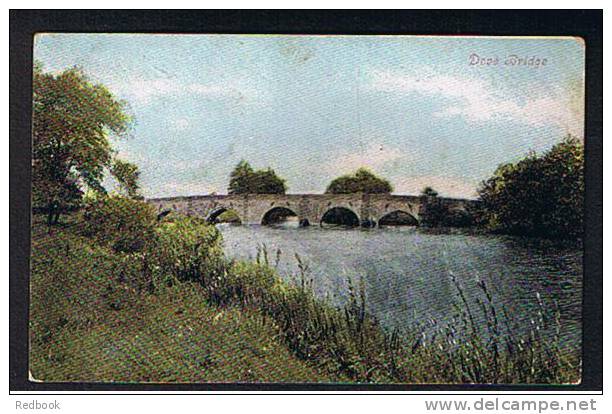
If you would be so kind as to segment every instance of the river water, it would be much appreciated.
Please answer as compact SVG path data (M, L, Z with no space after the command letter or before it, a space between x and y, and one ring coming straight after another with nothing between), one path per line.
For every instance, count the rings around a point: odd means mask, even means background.
M265 245L271 265L276 265L280 274L288 280L297 280L299 272L296 253L309 268L307 274L317 295L329 298L334 304L341 305L346 302L349 280L356 286L362 280L365 287L368 309L387 327L408 328L416 324L438 326L448 323L456 312L456 304L462 306L453 277L463 289L477 321L483 322L483 315L476 298L484 298L477 284L482 279L493 295L495 304L499 313L503 307L511 320L510 326L519 330L527 330L541 308L537 295L547 310L559 309L561 316L561 335L565 343L575 349L581 341L582 254L578 247L562 247L555 243L494 235L455 234L448 232L434 232L412 227L390 227L370 229L275 226L236 226L222 223L219 227L223 235L226 255L239 259L256 259L258 247ZM547 335L552 335L552 328L544 329Z

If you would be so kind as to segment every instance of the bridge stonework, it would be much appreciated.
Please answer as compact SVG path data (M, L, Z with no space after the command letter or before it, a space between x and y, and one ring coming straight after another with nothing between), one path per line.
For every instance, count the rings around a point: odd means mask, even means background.
M264 216L274 208L285 208L291 210L302 223L306 222L312 225L317 225L321 223L325 213L334 208L341 207L352 211L357 217L360 223L378 223L385 215L398 211L408 213L419 222L427 198L418 196L377 194L359 194L252 194L230 195L207 195L148 199L147 202L155 206L158 212L175 211L183 214L201 217L211 221L223 211L232 210L237 214L243 224L263 224ZM451 210L465 210L473 200L442 198L436 198Z

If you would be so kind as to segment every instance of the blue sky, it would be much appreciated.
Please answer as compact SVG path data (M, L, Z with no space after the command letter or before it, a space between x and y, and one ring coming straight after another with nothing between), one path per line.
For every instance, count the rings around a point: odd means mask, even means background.
M135 120L129 138L114 141L120 156L136 163L142 171L141 182L145 197L225 193L231 170L242 157L256 168L271 167L287 180L290 193L322 193L332 178L364 166L392 181L396 194L416 194L428 184L445 196L472 197L479 182L492 174L498 164L515 160L531 150L544 151L570 133L582 139L584 114L584 47L580 40L569 38L508 38L349 36L148 35L108 34L45 34L36 36L34 56L50 72L78 65L94 80L103 83L120 98L126 101ZM518 58L547 60L544 65L510 65ZM470 64L485 58L498 59L494 65Z

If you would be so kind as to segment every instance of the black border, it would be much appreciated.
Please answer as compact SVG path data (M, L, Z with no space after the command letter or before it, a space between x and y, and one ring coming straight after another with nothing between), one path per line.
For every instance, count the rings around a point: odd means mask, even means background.
M9 271L10 279L10 358L9 391L51 392L56 391L280 391L326 391L366 393L392 391L469 391L507 391L522 392L554 391L564 393L575 391L603 391L602 363L603 343L602 317L603 177L602 36L603 10L519 10L351 11L344 10L322 11L207 11L179 10L163 11L105 10L10 10L10 131L9 163L10 183L9 203L10 253ZM266 34L381 34L462 35L517 35L578 36L584 39L586 46L586 132L585 136L586 166L583 319L583 379L581 384L565 386L481 385L370 385L344 384L143 384L49 383L36 383L28 381L28 285L30 242L30 140L32 51L33 35L37 32L241 33Z

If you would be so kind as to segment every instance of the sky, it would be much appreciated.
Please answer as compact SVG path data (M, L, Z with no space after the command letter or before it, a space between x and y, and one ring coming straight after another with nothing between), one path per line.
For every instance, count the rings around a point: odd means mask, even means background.
M111 137L119 156L140 166L143 196L155 197L226 193L231 170L243 158L256 168L271 167L287 181L288 193L322 193L333 178L365 166L392 183L395 194L418 194L423 187L430 186L446 197L473 198L480 182L490 176L499 164L518 160L531 150L541 153L570 134L582 139L584 118L584 46L580 38L489 38L479 37L191 35L113 34L40 34L35 37L34 57L47 71L56 72L79 65L93 81L103 83L122 101L134 119L128 138Z

